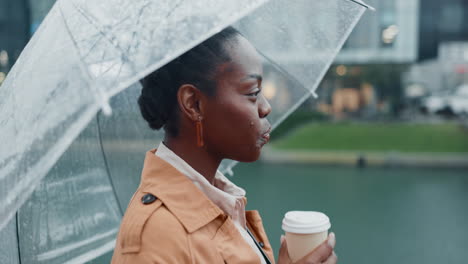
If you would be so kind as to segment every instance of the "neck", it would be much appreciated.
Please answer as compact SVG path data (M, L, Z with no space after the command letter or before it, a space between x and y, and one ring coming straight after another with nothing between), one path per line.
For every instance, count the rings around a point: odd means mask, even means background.
M172 137L166 135L166 136L163 142L166 146L186 162L199 173L204 176L212 185L217 171L222 159L215 157L209 153L206 149L202 147L198 147L194 141L186 140L186 139L191 137L185 137L181 136L176 138Z

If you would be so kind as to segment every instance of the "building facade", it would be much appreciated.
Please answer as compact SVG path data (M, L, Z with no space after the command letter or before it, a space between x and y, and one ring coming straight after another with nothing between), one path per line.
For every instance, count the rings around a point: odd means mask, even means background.
M417 58L418 50L418 39L419 25L418 21L419 13L419 0L368 0L367 3L377 9L373 12L367 12L358 24L354 30L335 61L338 64L346 64L399 63L397 64L414 62Z
M419 45L418 58L420 61L434 59L438 58L439 47L441 43L445 42L464 41L468 41L468 1L464 0L446 0L442 1L436 0L423 0L421 3L421 15L419 19L420 26L419 39L421 40Z
M35 0L20 0L16 1L6 0L0 0L0 86L8 72L13 65L30 38L46 15L48 11L55 2L55 0L43 0L39 1Z
M363 118L376 116L381 113L398 113L401 99L404 95L401 79L406 69L418 60L419 40L419 30L420 0L368 0L367 3L375 8L376 12L367 12L353 31L341 50L318 91L320 98L316 103L311 102L312 106L337 118L356 117Z

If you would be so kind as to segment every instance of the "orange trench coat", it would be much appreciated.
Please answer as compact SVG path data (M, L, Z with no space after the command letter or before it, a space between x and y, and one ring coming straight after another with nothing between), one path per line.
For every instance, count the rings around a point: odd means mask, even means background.
M123 218L117 240L112 262L114 264L163 263L231 263L260 264L259 257L241 235L235 226L233 221L218 207L188 178L169 164L155 155L155 150L147 151L140 185L130 203ZM273 264L274 258L272 249L265 232L258 211L246 211L247 226L257 241L263 246L263 250ZM153 194L156 198L150 199Z

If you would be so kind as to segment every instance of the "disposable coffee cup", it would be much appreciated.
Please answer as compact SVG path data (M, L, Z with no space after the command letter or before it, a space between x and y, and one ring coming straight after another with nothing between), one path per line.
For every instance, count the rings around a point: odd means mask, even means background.
M285 236L289 255L293 263L299 260L305 256L326 240L328 236L328 231L331 226L329 218L324 213L312 211L290 211L285 214L282 224L282 228L285 232Z

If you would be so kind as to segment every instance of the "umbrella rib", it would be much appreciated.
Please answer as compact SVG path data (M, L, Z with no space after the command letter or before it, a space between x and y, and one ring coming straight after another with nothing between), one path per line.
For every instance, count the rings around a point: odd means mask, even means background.
M165 19L168 19L174 12L184 1L185 0L179 0L167 13L165 17ZM152 33L150 37L151 41L153 38L153 34L155 30L159 29L159 27L157 27L151 30ZM166 42L168 38L168 34L165 34L164 39Z
M87 58L89 56L96 46L101 40L104 36L101 34L100 34L96 37L96 41L92 44L90 48L87 52L87 53L83 55L83 58Z
M84 78L85 80L85 82L87 82L90 88L93 89L91 83L87 80L92 80L91 75L88 71L86 66L81 59L82 58L82 54L80 54L80 51L77 43L75 39L72 34L68 24L65 18L61 5L59 5L59 7L60 13L64 22L64 25L69 35L70 39L76 50L77 54L79 58L78 63L84 74L86 74L88 78Z
M360 5L373 11L376 11L375 8L360 0L348 0Z
M134 25L135 27L139 25L141 20L141 18L143 14L144 8L148 6L149 4L149 2L146 2L140 9L138 15L138 17ZM136 44L137 31L135 30L134 29L132 36L132 42L131 40L132 45L129 45L127 51L128 52L129 52L132 46Z
M22 263L21 256L21 247L19 246L20 242L20 238L19 223L18 210L15 214L15 222L17 241L18 247L17 245L18 251L18 260L20 264Z
M121 204L119 199L118 198L115 186L111 176L111 172L108 163L107 157L104 148L102 137L100 120L99 116L99 112L96 116L97 125L98 133L99 143L103 157L105 167L110 184L113 192L122 217L124 214L124 212Z
M294 82L306 91L306 92L314 94L314 92L307 88L306 87L306 86L295 77L289 73L289 72L282 68L279 64L275 62L263 53L257 50L257 52L267 59L269 63L279 70L281 73L285 75Z
M167 19L174 13L175 9L179 7L184 1L185 0L179 0L179 3L178 1L170 11L166 14L165 19ZM152 42L154 34L154 33L158 28L159 30L159 26L158 26L153 29L151 29L150 39ZM168 36L168 34L165 34L165 40L167 40Z
M167 13L166 18L169 18L174 12L184 1L185 0L180 0L180 1L176 3L172 9Z
M96 40L87 52L83 57L84 58L88 57L88 56L93 50L102 38L106 37L105 36L101 31L98 32L102 34L98 34L97 40ZM117 26L124 22L127 19L131 17L129 16L126 17L121 20L121 21L118 22L113 26Z
M91 79L91 75L90 74L87 70L84 64L81 59L82 58L82 54L80 54L80 50L79 49L78 44L73 36L72 32L70 29L62 9L61 5L59 5L59 7L60 13L64 22L64 25L69 35L70 39L76 50L78 54L79 59L80 57L79 62L80 66L89 79ZM88 83L89 85L89 82Z
M121 52L122 60L129 63L135 71L135 67L130 59L126 56L125 51L119 44L112 41L112 38L115 38L115 36L110 36L99 27L92 18L87 15L82 9L82 8L76 5L72 2L73 5L80 14L97 30L108 40L111 45ZM110 39L108 38L111 37Z
M72 32L70 29L62 9L61 3L64 0L60 1L58 6L63 21L66 29L69 35L70 39L74 46L76 50L79 59L78 62L79 66L83 72L89 78L84 78L88 85L91 90L94 90L95 94L94 95L101 100L97 100L97 103L101 105L100 106L106 113L110 113L111 111L110 104L109 106L108 98L101 89L98 88L90 82L87 80L93 80L93 79L82 59L83 58L79 48L76 40L73 36Z
M110 172L106 156L104 150L102 142L102 138L101 133L99 120L98 115L96 116L97 122L99 139L101 150L103 155L104 163L113 192L121 215L123 215L122 207L121 206L118 198L116 194L113 182L110 176ZM85 68L83 69L84 73L88 75L89 78L91 78L89 72L87 71L85 66L81 60L81 55L77 44L75 39L74 39L67 22L66 21L63 13L61 7L60 8L60 12L64 21L64 24L70 36L70 38L77 51L80 58L80 66ZM99 88L98 90L97 88L98 92L100 92ZM90 87L92 87L91 84Z
M120 74L122 67L122 63L119 63L117 62L107 67L108 68L98 74L95 74L96 78L100 77L111 71L113 67L114 67L118 64L120 64L120 68L118 74Z

